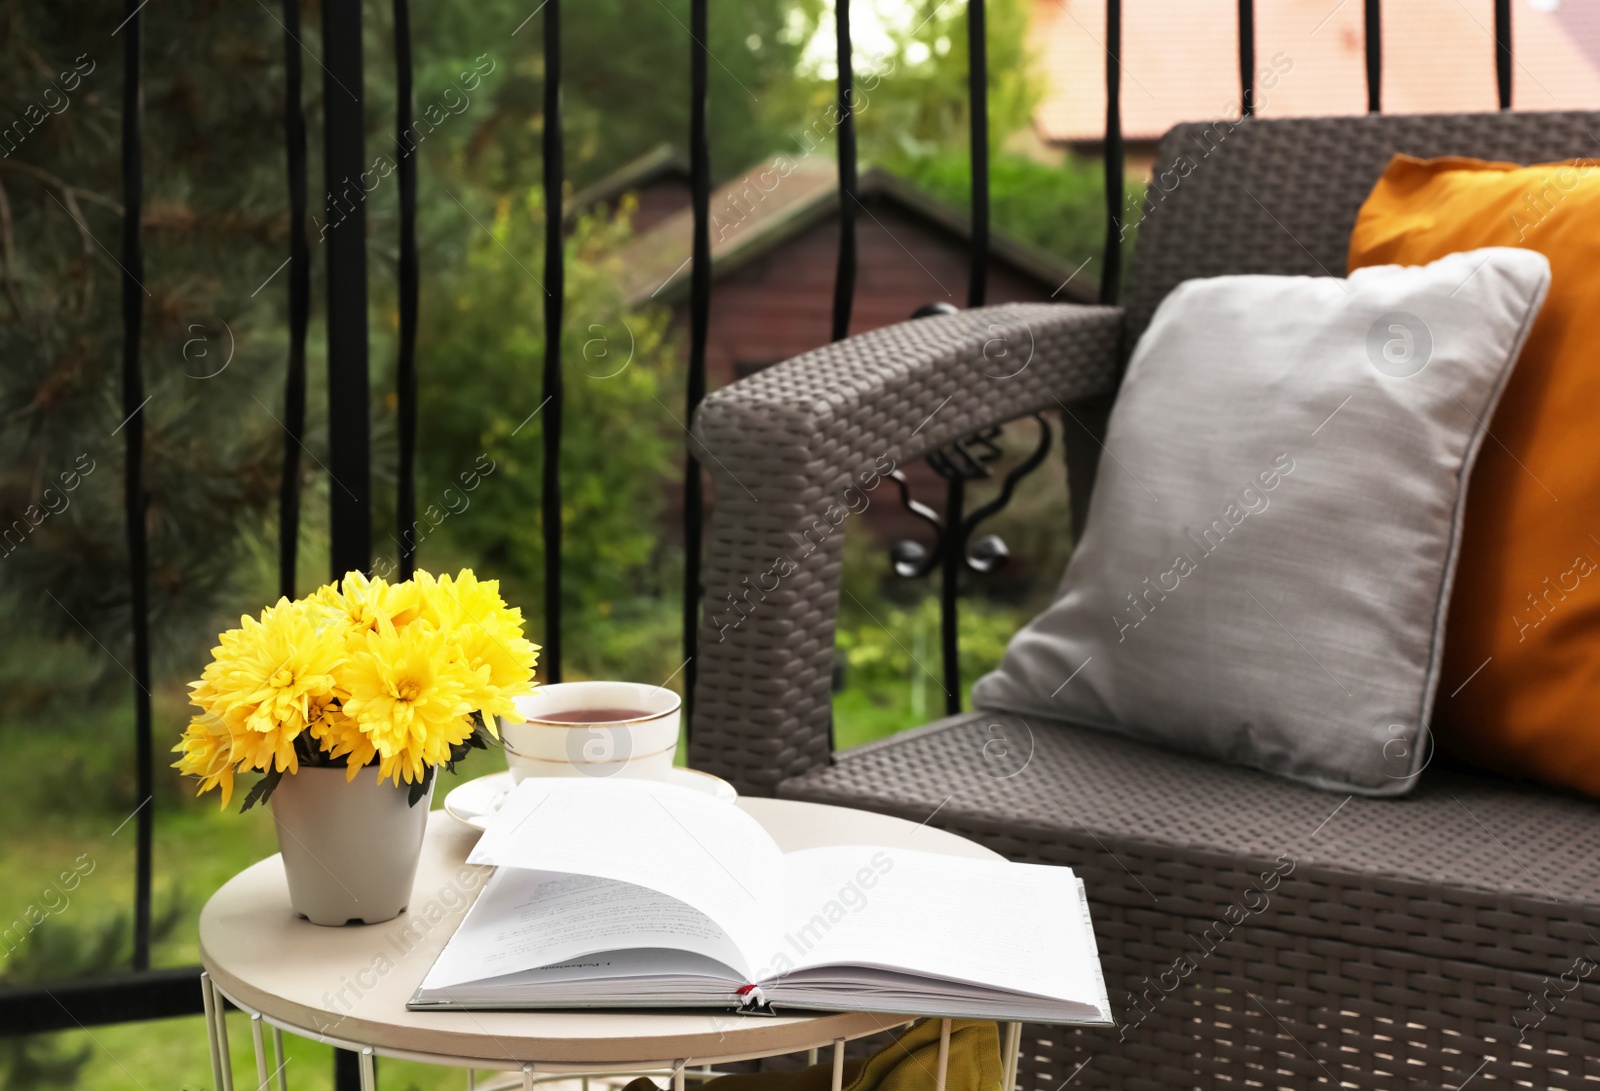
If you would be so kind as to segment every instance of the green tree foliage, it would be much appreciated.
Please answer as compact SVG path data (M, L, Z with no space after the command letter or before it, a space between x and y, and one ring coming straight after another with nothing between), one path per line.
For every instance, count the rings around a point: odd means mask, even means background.
M0 321L0 554L0 584L10 591L21 631L90 634L120 659L128 639L128 591L121 495L124 412L119 396L123 357L120 320L122 207L117 142L122 102L121 43L111 32L123 18L122 5L97 0L75 6L5 4L0 10ZM238 13L208 20L204 54L192 53L193 13L156 7L147 11L147 54L142 358L149 400L140 411L146 432L151 611L158 652L195 639L195 616L206 613L239 561L241 536L258 530L278 472L273 375L281 339L271 298L250 299L284 247L280 161L255 134L275 133L279 63L272 27ZM192 61L201 55L227 95L203 87Z
M418 48L443 58L482 57L496 67L472 102L423 146L424 273L419 351L421 379L419 564L434 569L468 562L504 579L538 631L544 588L541 514L543 318L543 201L537 185L542 140L543 22L530 4L502 2L418 14ZM666 676L676 665L681 555L662 533L664 497L680 478L684 445L682 372L664 312L629 313L617 293L614 251L627 236L626 216L616 221L581 219L569 243L563 361L566 390L562 463L566 664L568 672ZM599 1L563 7L563 115L568 194L666 141L688 143L689 0ZM787 0L742 0L716 10L708 37L709 107L714 169L725 174L756 158L775 137L765 105L792 76L802 42L790 32ZM451 64L439 59L418 67L418 102L454 78ZM399 547L380 533L380 549L395 554Z
M995 228L1062 257L1075 269L1087 262L1075 283L1091 290L1096 283L1105 241L1104 173L1102 164L1067 157L1059 164L1046 163L1025 155L1001 152L990 162L991 220ZM965 151L944 151L910 160L903 167L908 176L933 195L964 209L970 208L971 178L970 161ZM1126 186L1124 209L1131 224L1124 240L1124 271L1131 261L1136 230L1135 208L1142 198L1143 186L1136 182Z
M545 229L540 191L499 199L455 273L440 282L424 328L434 358L448 363L425 374L422 390L426 483L419 500L423 557L459 557L514 582L515 600L533 608L543 600L542 433L548 407L542 402L543 288L529 264L515 257L535 248ZM660 597L663 590L662 502L669 483L681 475L678 459L684 444L681 371L668 343L665 311L629 312L618 295L614 252L627 235L626 218L610 221L583 217L568 245L567 316L562 338L566 407L563 431L563 600L571 626L569 645L578 664L597 664L602 651L583 646L598 636L615 604L637 597Z
M967 146L970 117L965 3L918 0L914 4L884 8L879 17L890 43L884 49L858 45L853 55L856 89L858 147L862 160L900 171L919 158ZM992 0L987 4L989 120L992 147L998 149L1005 138L1028 125L1041 88L1028 62L1025 35L1029 5L1023 0ZM790 124L826 115L836 99L836 69L830 49L810 73L802 73L774 96L768 111ZM831 9L797 6L791 11L790 37L832 44L834 30Z
M690 0L585 0L562 8L562 88L567 178L579 188L667 141L686 147L689 132ZM543 17L535 0L491 0L475 5L436 5L415 15L418 48L440 59L422 66L417 83L446 84L458 59L486 53L503 60L505 77L495 86L488 110L475 117L464 148L481 184L506 193L537 179L541 160L543 66ZM712 8L708 37L708 108L714 171L728 175L763 154L773 139L765 105L792 76L801 42L784 30L789 24L788 0L722 0Z
M861 131L863 153L877 163L902 171L920 158L968 145L971 110L965 4L942 4L934 0L921 0L909 30L898 28L895 69L881 81L870 111L863 111ZM985 9L987 24L988 110L991 151L997 151L1008 137L1026 127L1043 90L1026 53L1026 25L1031 5L1023 0L990 0Z
M279 473L287 274L276 270L289 249L283 138L283 31L272 4L207 9L204 50L192 46L195 12L154 6L144 10L144 334L140 348L149 402L144 406L153 628L159 647L191 666L221 605L250 608L267 595ZM81 6L0 5L0 360L0 536L0 582L29 629L92 636L125 663L129 624L122 483L120 164L122 5L99 0ZM489 319L454 311L456 265L481 245L466 209L522 192L539 174L542 20L528 3L503 1L417 9L415 30L417 115L436 119L419 138L424 329L418 360L434 391L485 373L534 375L516 337L476 345L494 358L452 356L453 346L476 335L451 324ZM581 185L665 139L687 140L688 0L638 4L604 0L564 6L564 99L568 176ZM784 38L782 0L742 0L713 21L710 102L718 161L739 165L766 145L759 101L792 70L798 46ZM391 521L394 456L393 327L396 183L387 169L365 204L372 256L375 518L380 544ZM317 319L314 315L303 507L306 554L301 581L324 578L316 555L324 534L326 439ZM403 152L392 136L393 70L387 5L367 6L368 154L393 163ZM323 182L317 170L321 90L317 6L303 5L301 34L311 159L311 208L321 222ZM495 400L491 394L471 413L445 410L470 439L459 442L423 409L426 466L477 440ZM620 547L610 538L600 548L572 550L594 562L574 580L603 570ZM517 234L516 260L536 268L542 244L536 232ZM540 307L532 301L515 321L537 343ZM321 277L320 224L313 224L313 274ZM461 76L476 65L490 73L468 92ZM574 474L575 495L591 487Z
M906 176L937 197L964 209L970 208L970 107L965 4L921 0L905 7L886 7L878 16L889 41L887 48L859 46L855 53L858 148L862 160ZM1092 290L1106 234L1102 164L1050 153L1040 156L1007 150L1009 141L1027 129L1044 89L1026 45L1029 5L1022 0L990 0L986 7L992 224L998 229L1064 258L1074 267L1093 259L1082 275ZM831 52L820 60L815 46L832 38L832 11L819 8L804 22L796 8L795 25L803 23L816 69L775 100L770 112L791 119L783 128L805 149L834 132L830 123L837 93ZM1128 208L1142 196L1142 186L1128 186Z

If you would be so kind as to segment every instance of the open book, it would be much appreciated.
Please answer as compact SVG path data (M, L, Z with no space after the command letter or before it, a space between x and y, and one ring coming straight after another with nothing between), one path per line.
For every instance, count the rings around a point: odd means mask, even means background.
M784 853L756 820L733 804L650 780L533 778L518 785L468 859L497 869L407 1006L413 1009L696 1007L747 1009L759 1006L1109 1025L1112 1021L1081 882L1066 868L957 857L898 848L851 844Z

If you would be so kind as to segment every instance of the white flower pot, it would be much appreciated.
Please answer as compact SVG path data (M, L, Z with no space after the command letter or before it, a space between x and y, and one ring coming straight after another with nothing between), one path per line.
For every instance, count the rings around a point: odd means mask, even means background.
M408 907L437 775L414 807L407 804L410 785L377 780L375 769L365 768L348 784L344 767L302 767L297 773L283 777L270 798L293 909L314 924L336 926L354 922L373 924L393 919Z

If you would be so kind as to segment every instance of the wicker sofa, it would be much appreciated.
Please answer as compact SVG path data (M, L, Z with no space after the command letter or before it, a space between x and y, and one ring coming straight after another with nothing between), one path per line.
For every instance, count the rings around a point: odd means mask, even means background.
M1537 162L1592 155L1600 140L1600 115L1563 113L1323 119L1180 126L1162 140L1155 167L1159 192L1140 230L1137 272L1126 307L1015 305L923 319L851 338L762 372L709 396L693 424L715 480L691 761L753 793L871 808L963 833L1015 859L1072 865L1087 881L1108 986L1121 1026L1108 1032L1027 1027L1021 1081L1033 1089L1244 1087L1458 1088L1465 1085L1594 1088L1600 1065L1600 808L1579 799L1434 762L1409 797L1385 801L1329 795L1249 771L1161 751L1062 724L977 713L955 716L849 752L830 754L830 691L843 519L884 472L985 427L1064 403L1083 427L1066 423L1075 516L1080 518L1099 447L1088 433L1114 396L1123 359L1162 297L1182 279L1230 272L1343 275L1347 238L1359 205L1394 151ZM997 326L1028 331L1032 356L1022 371L995 368L984 354Z

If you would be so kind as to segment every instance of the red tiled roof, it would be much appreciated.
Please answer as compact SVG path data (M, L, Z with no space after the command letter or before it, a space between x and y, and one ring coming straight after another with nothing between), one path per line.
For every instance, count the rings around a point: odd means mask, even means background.
M1179 121L1238 117L1237 10L1236 0L1123 0L1122 118L1127 139L1155 139ZM1393 0L1383 5L1383 110L1395 113L1488 111L1496 108L1492 0ZM1363 4L1358 0L1270 0L1256 5L1256 57L1258 113L1263 117L1340 115L1365 112ZM1525 110L1600 109L1600 11L1592 0L1513 0L1513 106ZM1105 0L1036 0L1029 38L1046 80L1046 94L1034 117L1039 135L1051 142L1099 141L1104 130Z

